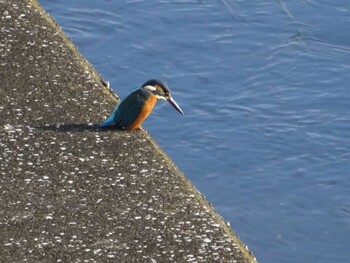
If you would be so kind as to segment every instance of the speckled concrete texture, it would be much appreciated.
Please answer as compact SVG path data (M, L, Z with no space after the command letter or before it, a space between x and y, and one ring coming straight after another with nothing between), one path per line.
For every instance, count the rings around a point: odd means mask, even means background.
M0 262L256 262L250 253L223 221L149 136L145 131L124 132L111 130L102 132L96 125L111 111L118 101L117 97L103 85L103 81L90 64L81 56L55 23L34 0L0 0Z

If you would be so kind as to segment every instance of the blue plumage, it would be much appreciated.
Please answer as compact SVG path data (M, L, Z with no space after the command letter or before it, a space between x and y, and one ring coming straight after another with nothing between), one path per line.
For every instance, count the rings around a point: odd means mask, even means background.
M147 100L151 95L150 91L143 89L139 89L134 91L128 96L117 106L109 117L102 123L100 125L101 128L105 128L111 126L112 126L118 129L124 129L131 125L137 118L141 112L144 105Z
M117 111L118 110L118 106L117 106L109 117L103 122L98 126L101 128L103 128L114 125L115 123L114 119Z
M182 110L172 97L169 89L167 85L162 81L155 79L151 79L143 84L140 88L134 91L129 95L117 106L109 117L102 123L100 125L101 128L112 127L118 129L126 129L130 130L134 129L138 129L145 118L149 115L152 110L158 99L163 99L168 101L179 113L183 114Z

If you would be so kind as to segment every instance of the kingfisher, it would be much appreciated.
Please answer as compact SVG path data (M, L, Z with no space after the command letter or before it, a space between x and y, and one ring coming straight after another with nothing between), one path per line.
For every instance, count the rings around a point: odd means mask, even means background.
M156 79L151 79L146 82L138 89L137 89L130 94L116 107L112 113L104 122L100 124L100 128L105 128L109 127L119 129L128 130L132 130L139 129L141 124L148 116L152 111L154 107L158 100L167 100L179 113L184 114L180 107L172 97L169 88L166 83L160 80Z

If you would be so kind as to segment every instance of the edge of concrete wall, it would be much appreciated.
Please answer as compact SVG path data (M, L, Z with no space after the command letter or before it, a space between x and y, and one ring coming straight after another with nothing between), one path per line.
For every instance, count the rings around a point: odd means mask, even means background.
M146 131L144 135L153 145L154 150L156 151L158 155L161 155L174 172L179 178L178 183L182 184L185 188L195 196L196 196L202 206L206 208L209 213L238 247L247 262L257 262L253 255L243 243L239 239L231 228L227 225L223 219L208 202L205 198L192 184L186 177L177 167L173 162ZM80 53L78 49L72 42L64 33L59 25L55 21L41 6L36 0L27 0L34 8L38 10L43 18L51 25L56 28L59 35L63 42L72 50L74 54L78 59L81 65L84 69L88 70L91 75L99 81L103 87L101 90L104 95L109 97L109 101L113 101L115 103L119 102L118 96L114 92L114 91L108 88L100 75L94 68ZM97 123L100 120L96 120Z
M182 176L183 182L189 190L193 192L193 194L197 196L203 205L209 209L212 216L219 222L222 227L226 232L238 246L247 259L249 259L253 262L256 262L256 259L248 248L238 237L233 230L215 210L209 203L206 199L189 180L179 169L171 159L161 148L153 139L147 131L146 133L148 138L154 145L157 150L168 162L172 166L175 171ZM107 87L104 80L96 70L85 57L81 55L76 45L74 45L70 38L65 34L60 26L44 9L36 0L29 0L41 13L44 17L52 26L57 27L60 35L63 41L74 50L75 55L80 59L82 64L88 68L92 75L101 80L101 82L104 88L103 91L107 96L111 96L117 102L119 102L119 97L112 89Z
M73 42L63 31L60 25L56 22L54 18L52 18L38 2L37 0L27 0L38 10L39 10L42 15L46 20L46 21L54 27L57 28L57 32L59 32L59 35L64 42L69 46L74 53L81 62L82 66L88 69L89 73L95 77L95 78L100 80L101 83L104 88L102 91L107 95L117 102L119 102L119 98L118 96L111 88L107 87L107 85L104 79L84 56L79 52L78 48Z

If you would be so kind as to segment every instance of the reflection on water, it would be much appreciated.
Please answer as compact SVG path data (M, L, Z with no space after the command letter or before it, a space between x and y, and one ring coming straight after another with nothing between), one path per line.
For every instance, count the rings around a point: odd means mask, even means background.
M150 78L157 77L166 80L185 113L183 118L165 103L161 103L145 123L146 128L192 181L232 226L261 262L346 262L349 256L350 230L349 162L350 156L350 119L348 82L350 84L350 39L347 32L350 25L349 6L343 0L336 3L325 1L236 1L230 0L208 1L202 0L160 1L56 1L40 0L41 4L55 17L82 52L111 84L121 98Z

